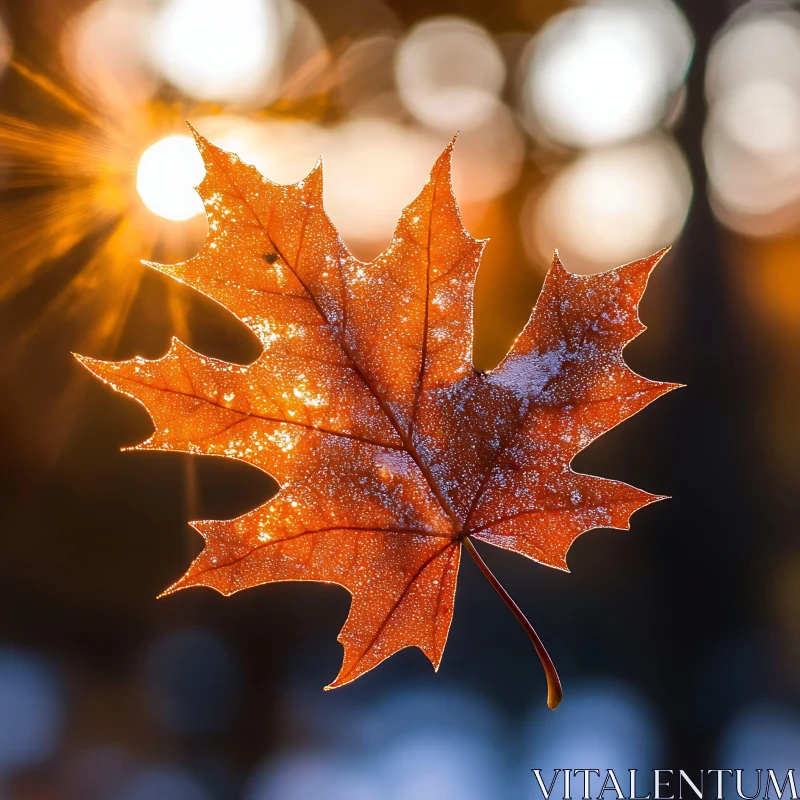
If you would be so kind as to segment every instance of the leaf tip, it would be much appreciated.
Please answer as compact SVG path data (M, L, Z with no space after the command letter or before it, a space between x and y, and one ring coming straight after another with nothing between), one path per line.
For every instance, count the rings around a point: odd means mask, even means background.
M107 381L103 374L103 368L111 366L107 362L77 353L73 352L71 354L78 363L92 375L106 382Z
M190 133L195 140L199 148L203 148L208 144L208 140L195 128L191 122L185 121Z
M320 156L309 173L301 181L293 185L297 190L304 186L313 193L319 203L322 204L323 178L324 180L323 167L323 161L322 156Z
M651 258L656 264L668 254L672 249L673 245L667 245L652 255Z
M186 587L182 585L183 578L170 585L159 593L156 597L157 600L160 600L177 593Z
M350 678L342 679L342 672L340 672L333 681L323 687L323 691L331 691L339 688L351 682L355 678Z
M653 390L654 392L652 399L654 400L679 389L687 388L687 385L682 383L664 382L654 382Z
M628 271L634 273L640 272L644 274L648 280L655 268L670 251L673 245L669 245L646 257L636 260L615 269L622 271Z
M561 273L568 273L561 259L560 254L558 248L554 248L553 255L551 263L551 270Z
M643 500L636 507L631 510L627 518L627 525L618 529L632 531L632 517L639 511L658 502L672 499L671 496L665 495L657 495L646 492L641 492L644 496Z
M648 276L648 278L663 259L672 249L672 245L665 246L667 247L662 248L648 257L641 260L642 265L643 265Z
M182 577L175 581L160 592L156 597L156 599L163 599L169 596L177 593L183 589L188 588L184 583L189 573L185 573Z
M431 178L437 180L443 175L449 180L452 162L452 155L458 134L456 134L446 146L440 155L435 164L432 171Z
M214 145L187 121L187 125L196 145L206 167L207 171L211 169L212 159L215 154L219 155L222 152L220 148ZM200 186L194 186L195 190L199 192Z

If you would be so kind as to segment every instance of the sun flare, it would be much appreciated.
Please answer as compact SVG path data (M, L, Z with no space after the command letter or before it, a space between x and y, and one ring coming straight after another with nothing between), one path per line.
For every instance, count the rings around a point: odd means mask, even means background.
M203 204L194 187L202 181L205 171L202 159L191 137L182 135L173 135L164 138L151 145L142 155L138 165L136 187L145 205L154 213L169 220L182 221L203 213Z

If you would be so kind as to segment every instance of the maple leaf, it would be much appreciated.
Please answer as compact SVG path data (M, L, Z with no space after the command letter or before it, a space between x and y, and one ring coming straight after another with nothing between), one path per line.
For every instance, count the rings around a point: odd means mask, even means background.
M551 708L562 698L558 676L538 636L477 553L474 538L511 550L549 566L566 570L566 553L577 536L595 527L628 528L631 513L661 498L619 482L573 472L570 460L593 440L677 385L643 379L624 364L622 348L643 330L637 310L650 273L665 251L596 276L567 273L556 255L530 320L499 367L479 374L472 364L473 286L485 242L472 238L462 225L450 183L451 143L439 158L423 191L403 212L389 248L370 264L358 261L348 251L323 208L321 163L297 185L280 186L194 132L207 172L199 190L207 209L209 234L201 253L182 264L152 266L214 299L255 332L264 350L254 363L238 366L202 356L175 339L164 358L113 363L78 357L93 374L146 406L156 426L151 438L133 449L181 451L240 459L272 475L282 488L270 501L237 519L193 522L206 545L187 573L164 593L202 584L226 595L267 581L308 580L340 584L352 593L351 609L339 637L345 652L340 672L328 689L350 682L405 646L417 646L438 669L451 623L461 550L466 549L527 630L546 670Z

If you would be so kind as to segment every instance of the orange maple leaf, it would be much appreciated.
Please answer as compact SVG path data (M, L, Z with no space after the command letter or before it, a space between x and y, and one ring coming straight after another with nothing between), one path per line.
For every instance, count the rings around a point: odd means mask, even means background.
M226 595L267 581L308 580L340 584L353 595L349 615L338 638L344 648L343 666L330 688L350 682L402 648L416 645L438 669L450 627L461 548L469 552L532 637L547 674L549 706L558 705L562 690L553 665L531 626L479 556L472 540L479 539L565 571L568 549L579 534L596 527L628 528L631 513L661 498L619 482L573 472L570 460L593 440L677 385L643 379L623 363L622 348L643 330L637 307L650 273L665 251L596 276L567 273L556 256L530 320L499 367L479 374L472 363L474 281L485 242L471 238L461 223L450 181L451 142L436 163L422 193L403 212L389 248L370 264L358 261L348 251L323 209L321 164L296 185L280 186L195 133L208 172L199 189L208 213L209 238L199 255L179 265L151 265L219 302L254 332L264 348L256 362L242 366L207 358L174 339L164 358L113 363L78 357L92 373L145 406L156 425L153 435L135 449L184 451L240 459L273 475L282 488L270 501L237 519L194 522L206 545L187 573L164 593L204 584Z

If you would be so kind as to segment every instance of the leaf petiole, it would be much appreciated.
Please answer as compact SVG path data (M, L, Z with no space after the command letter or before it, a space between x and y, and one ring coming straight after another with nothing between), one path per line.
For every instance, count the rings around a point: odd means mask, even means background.
M463 545L469 553L481 571L520 623L530 638L538 655L545 673L548 689L547 703L550 709L555 709L561 702L563 695L561 683L555 666L541 640L533 627L519 607L507 592L483 560L468 535L461 539Z

